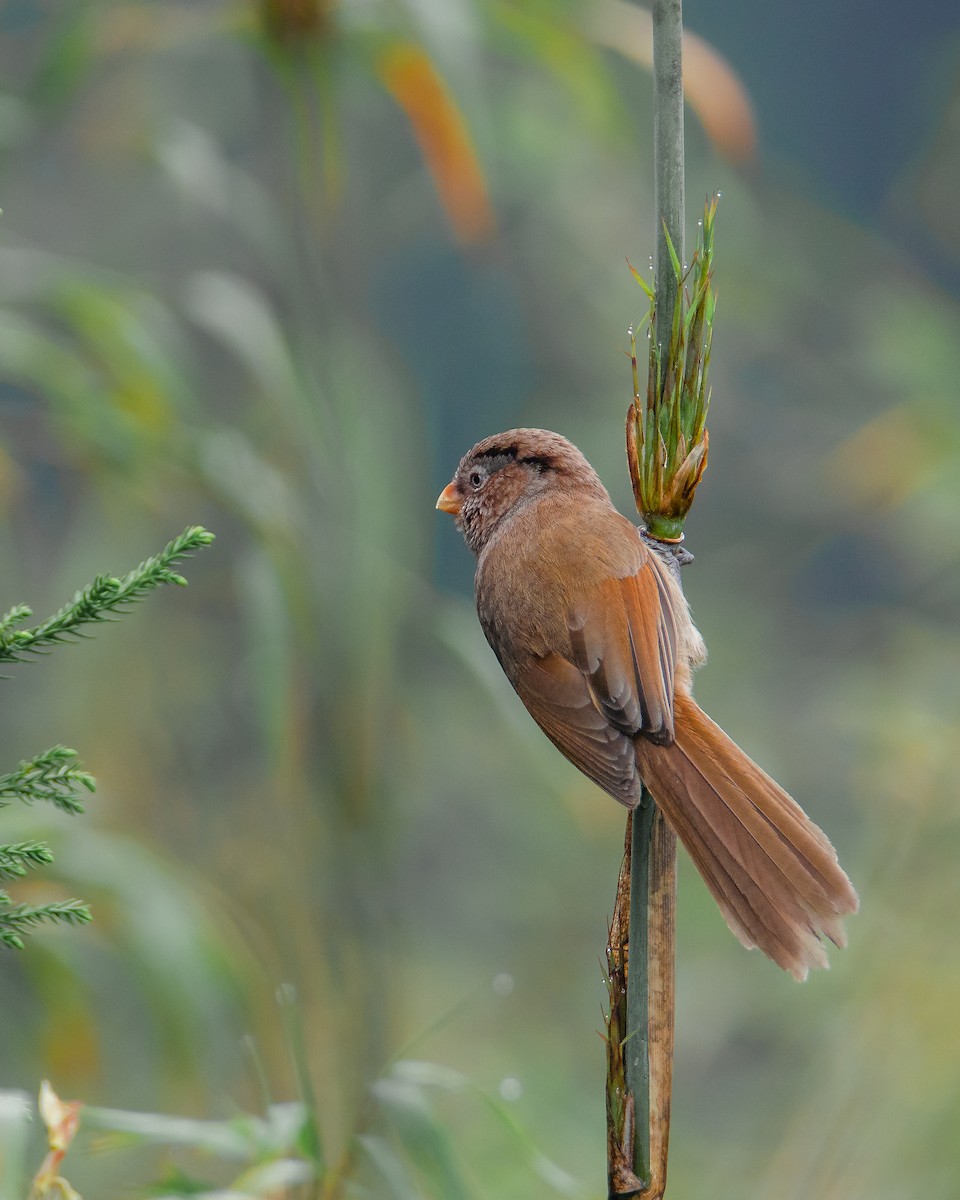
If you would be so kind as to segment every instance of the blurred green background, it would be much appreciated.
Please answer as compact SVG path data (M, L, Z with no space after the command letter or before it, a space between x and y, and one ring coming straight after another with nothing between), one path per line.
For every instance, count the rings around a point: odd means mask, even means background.
M217 532L217 543L187 565L190 589L154 596L123 622L0 683L2 770L58 741L76 747L101 785L84 818L4 810L4 829L49 835L57 863L18 895L79 895L94 906L93 927L42 932L0 962L0 1086L35 1092L41 1078L92 1104L218 1118L263 1107L262 1074L277 1101L298 1095L277 988L293 984L327 1152L335 1158L355 1130L389 1143L404 1124L366 1098L396 1054L460 1071L371 1093L428 1105L434 1142L411 1152L410 1196L601 1196L605 1190L601 960L621 851L624 814L554 753L503 681L472 613L472 559L433 500L476 438L513 425L547 425L573 438L630 512L622 427L630 395L625 330L646 308L624 260L645 266L653 246L651 81L623 8L596 0L196 0L192 3L7 0L0 11L0 608L25 600L43 616L99 571L123 572L195 521ZM677 1197L955 1200L960 1190L960 819L955 755L960 739L960 412L957 401L960 335L960 19L954 5L828 4L687 1L686 20L730 95L751 98L759 146L750 157L751 117L704 71L687 124L689 234L701 196L721 190L710 465L686 531L696 558L684 581L712 657L696 684L701 704L826 827L863 898L847 950L802 988L735 942L686 859L680 873L677 1049L670 1192ZM69 1156L67 1176L88 1197L137 1196L166 1160L86 1139ZM357 1161L354 1194L384 1194Z

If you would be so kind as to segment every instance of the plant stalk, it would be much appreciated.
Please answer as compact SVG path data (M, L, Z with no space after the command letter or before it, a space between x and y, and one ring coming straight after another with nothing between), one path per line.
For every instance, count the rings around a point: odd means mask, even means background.
M628 1082L634 1057L641 1059L642 1082L634 1093L636 1118L635 1155L643 1152L645 1165L643 1200L659 1200L665 1193L669 1137L674 1036L676 868L676 838L657 806L644 792L648 805L641 820L634 819L632 861L646 860L637 870L638 875L645 876L643 889L632 889L631 897L639 890L641 898L637 903L637 920L631 920L631 930L645 931L646 954L633 975L637 982L633 985L628 971L627 1009L629 1030L632 1015L631 1004L633 987L643 994L645 1021L627 1047ZM635 1053L628 1052L633 1042L637 1043Z
M610 1014L607 1023L607 1060L608 1200L639 1197L643 1200L660 1200L665 1190L669 1134L673 1049L676 839L646 790L641 803L627 819L625 845L607 951Z
M678 284L666 238L668 234L680 262L684 263L684 119L682 69L682 0L654 0L652 11L654 80L654 168L657 223L656 260L656 336L665 357L668 347L671 321L677 296Z
M649 912L650 893L653 882L650 868L654 820L657 810L650 793L644 787L640 803L632 815L630 857L629 926L627 985L627 1038L624 1051L627 1090L634 1102L633 1170L643 1183L650 1182L650 1065L649 1056L650 980L650 963Z
M645 788L629 829L629 911L625 1033L622 1049L626 1088L624 1136L632 1133L632 1168L638 1188L631 1192L645 1200L661 1200L665 1192L670 1113L674 1029L676 862L676 838ZM657 239L654 337L660 348L660 361L667 361L670 333L680 282L669 246L684 263L684 165L681 0L653 0L655 186L657 215Z

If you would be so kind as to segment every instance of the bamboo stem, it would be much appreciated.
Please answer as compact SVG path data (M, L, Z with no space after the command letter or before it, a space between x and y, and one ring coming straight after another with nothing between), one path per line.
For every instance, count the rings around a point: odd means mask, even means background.
M607 1022L607 1058L608 1197L613 1200L639 1196L641 1200L660 1200L665 1191L669 1134L674 1030L676 838L647 792L642 803L627 819L624 856L618 880L616 904L610 928L607 957L610 1012Z
M646 1183L650 1180L650 1066L649 1062L650 974L651 965L649 955L650 898L654 880L651 874L652 837L657 809L649 793L644 787L640 803L634 812L632 822L629 906L629 953L627 979L627 1039L624 1050L627 1091L633 1097L634 1115L633 1168L638 1178Z
M643 1181L634 1171L634 1101L626 1082L625 1056L629 1043L626 1011L627 1005L627 961L630 914L631 872L634 817L632 811L627 817L623 858L618 878L615 908L608 934L607 957L607 978L609 997L609 1013L606 1022L607 1066L606 1100L608 1175L608 1200L616 1200L637 1195L643 1189Z
M670 324L674 310L678 284L666 240L667 233L682 264L684 260L684 145L682 63L682 0L654 0L652 11L653 27L654 99L654 166L657 221L656 264L656 311L657 315L656 336L665 356L668 348Z
M618 884L617 907L612 925L609 949L611 1012L608 1028L608 1189L610 1197L639 1196L641 1200L661 1200L665 1191L670 1118L675 998L676 839L646 788L628 824L625 857ZM669 245L683 264L684 180L683 97L681 66L682 0L653 0L655 178L657 217L655 335L662 361L666 361L679 283ZM623 967L626 974L625 998L621 992Z
M669 1141L674 1040L675 984L676 837L656 805L651 805L654 812L649 844L648 976L647 1009L649 1184L643 1194L644 1200L660 1200L666 1189L668 1147Z

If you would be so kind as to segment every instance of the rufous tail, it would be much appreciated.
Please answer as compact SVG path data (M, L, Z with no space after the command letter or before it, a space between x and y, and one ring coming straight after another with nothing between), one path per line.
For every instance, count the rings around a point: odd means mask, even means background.
M810 968L829 966L820 933L841 947L847 943L841 917L857 910L859 900L828 839L784 790L766 775L687 695L675 695L675 741L661 746L641 737L636 740L639 774L697 867L735 935L746 947L757 947L797 979L804 980Z

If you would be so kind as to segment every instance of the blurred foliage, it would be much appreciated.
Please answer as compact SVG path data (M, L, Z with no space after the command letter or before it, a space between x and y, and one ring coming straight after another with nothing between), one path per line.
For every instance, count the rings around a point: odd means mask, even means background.
M402 1200L425 1194L464 1198L474 1191L437 1104L447 1098L460 1097L473 1120L497 1126L505 1143L534 1179L558 1196L581 1194L575 1180L534 1148L501 1101L483 1094L464 1074L426 1061L400 1060L374 1082L350 1141L336 1161L325 1161L311 1102L267 1103L263 1118L240 1114L221 1121L89 1107L77 1101L62 1102L45 1079L41 1085L38 1108L47 1133L47 1154L33 1182L29 1200L81 1200L61 1172L79 1130L101 1151L117 1155L131 1148L161 1147L159 1176L145 1191L153 1197L202 1197L206 1200L274 1200L279 1196L377 1195ZM16 1093L0 1092L0 1161L5 1169L5 1195L21 1195L26 1174L22 1133L31 1113L25 1097ZM379 1118L380 1132L369 1132L368 1123ZM295 1003L286 987L281 1003Z
M622 429L631 390L621 331L641 315L624 257L643 263L653 243L649 77L585 40L590 4L472 0L385 4L308 5L18 0L0 8L0 569L10 606L21 594L54 604L92 559L113 561L188 519L218 529L218 553L196 560L187 594L157 602L149 630L120 627L99 643L96 665L64 652L55 682L20 667L5 689L0 761L60 739L82 747L102 797L80 830L32 811L29 833L51 841L59 878L96 906L94 926L39 936L0 978L2 1085L34 1094L40 1077L91 1105L217 1121L289 1101L308 1068L329 1162L354 1154L357 1186L406 1196L529 1196L551 1162L572 1195L599 1195L604 1173L601 953L620 857L623 817L536 736L490 657L472 611L469 558L447 526L435 527L432 501L467 445L500 427L543 423L574 438L630 512ZM960 1093L957 956L951 953L959 839L954 752L958 731L960 428L956 404L958 305L891 244L832 215L775 167L743 173L717 158L705 133L689 127L688 195L723 190L719 322L712 360L711 463L686 529L697 560L684 579L712 656L698 698L828 829L862 894L862 910L832 971L800 989L735 944L688 864L682 864L672 1190L678 1195L954 1198ZM85 1196L133 1195L165 1165L144 1150L100 1155L87 1142L71 1152L69 1180ZM920 223L955 176L960 151L944 136L898 185L897 205ZM272 998L281 979L297 986L305 1047L296 1067ZM440 1061L448 1087L392 1062L420 1029L427 1032L399 1057ZM477 1119L476 1097L500 1096L513 1125ZM292 47L266 9L308 13Z

